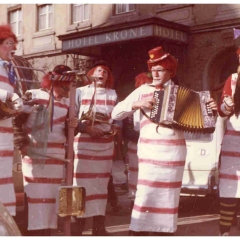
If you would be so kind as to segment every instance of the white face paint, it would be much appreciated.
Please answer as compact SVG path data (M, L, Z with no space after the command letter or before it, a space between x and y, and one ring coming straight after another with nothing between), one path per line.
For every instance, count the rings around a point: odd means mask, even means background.
M162 86L168 81L171 79L171 73L170 71L165 69L160 65L155 65L157 66L152 66L151 70L153 79L153 84L157 86Z
M96 68L92 76L96 78L96 81L97 87L105 87L105 84L108 77L108 71L103 68L100 66L96 67Z
M3 61L4 60L10 61L12 58L12 52L16 49L16 45L13 38L8 38L4 40L2 44L0 44L0 57Z

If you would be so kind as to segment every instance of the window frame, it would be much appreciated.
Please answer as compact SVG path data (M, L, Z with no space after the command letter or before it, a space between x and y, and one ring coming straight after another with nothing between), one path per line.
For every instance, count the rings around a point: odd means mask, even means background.
M17 38L20 38L18 37L22 36L22 28L23 24L22 17L22 5L20 5L22 4L18 5L8 8L8 22L10 25L13 31ZM12 23L14 22L11 22L11 15L13 12L17 12L20 11L21 11L21 18L19 21L19 13L17 15L17 20L13 23L16 23L16 32L14 27L13 29ZM19 24L21 21L21 25L19 28Z
M92 27L91 18L91 16L92 4L88 4L89 6L89 19L87 20L82 21L73 23L73 5L75 4L69 4L68 7L68 15L69 13L68 18L69 24L66 30L66 32L75 31L77 31L81 29L87 29Z
M54 28L54 4L42 4L37 4L37 12L36 10L37 14L36 16L37 18L37 22L36 26L37 28L37 32L46 31L46 30L50 31L49 30ZM49 8L50 5L52 6L52 10L51 12L47 11L50 9L48 9L47 8L46 17L46 24L47 24L46 28L44 28L40 29L40 8L44 6L48 6L46 7ZM49 14L52 14L52 26L49 25Z
M90 21L90 4L71 4L70 9L70 14L71 14L70 18L71 24L76 24L84 22ZM84 17L85 13L84 10L85 12L84 8L85 10L84 6L87 5L88 5L88 18L85 19L81 18L80 20L76 21L74 21L74 9L76 6L80 6L81 5L83 6L82 11L82 15L79 15Z
M123 12L117 13L117 8L118 10L117 6L120 5L126 5L129 10L129 6L130 4L114 4L114 15L117 16L124 14L130 14L134 12L136 12L137 8L137 4L132 4L131 5L135 6L134 7L134 9L132 10L130 10Z

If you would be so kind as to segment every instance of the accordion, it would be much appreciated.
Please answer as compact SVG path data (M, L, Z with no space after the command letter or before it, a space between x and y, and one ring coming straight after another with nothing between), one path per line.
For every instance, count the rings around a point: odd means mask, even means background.
M213 113L212 109L207 106L207 102L210 98L210 91L200 91L198 92L181 86L173 85L168 85L164 90L154 91L154 98L156 99L156 103L151 111L150 116L150 120L155 123L158 124L170 125L174 128L182 130L186 132L205 133L213 133L215 129L215 117Z

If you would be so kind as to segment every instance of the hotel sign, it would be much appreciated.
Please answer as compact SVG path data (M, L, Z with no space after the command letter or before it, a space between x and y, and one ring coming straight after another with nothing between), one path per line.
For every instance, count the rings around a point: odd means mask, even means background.
M65 51L73 49L76 49L105 44L109 43L120 42L126 41L134 39L139 39L154 36L163 38L180 42L187 43L188 41L187 33L182 31L177 30L156 25L146 25L148 26L143 26L127 29L105 33L88 36L67 40L63 40L62 45L62 50Z

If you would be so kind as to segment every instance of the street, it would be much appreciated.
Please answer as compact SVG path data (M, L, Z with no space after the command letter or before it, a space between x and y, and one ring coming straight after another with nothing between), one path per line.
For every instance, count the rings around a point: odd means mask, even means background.
M180 198L179 210L178 223L178 228L174 236L219 236L218 220L219 221L218 199L216 196L206 197L186 197L184 196ZM119 213L113 213L110 204L107 205L106 218L106 228L109 233L114 236L128 236L128 231L130 222L131 214L130 208L131 204L130 200L128 198L128 193L126 188L125 190L121 184L126 181L126 177L124 173L124 165L119 161L115 161L113 165L113 174L116 192L117 192L119 204L121 204L123 208ZM84 233L83 231L83 236L91 236L92 218L88 218L86 225ZM63 219L59 218L59 229L52 231L51 236L63 236L62 227ZM238 226L232 226L230 234L232 236L240 236L240 224L238 230Z
M205 197L190 197L182 196L180 199L178 221L178 228L174 236L218 236L219 232L218 223L219 219L218 204L219 204L217 196ZM130 208L131 202L128 197L128 192L126 188L126 184L121 184L126 181L126 176L124 173L124 165L117 161L113 166L113 173L115 188L118 198L119 203L122 207L122 210L117 213L113 213L110 204L107 205L106 218L105 222L106 224L106 230L113 236L128 236L128 231L130 222L131 214ZM64 218L58 217L58 229L54 230L51 230L51 236L63 236L63 228ZM91 230L92 226L92 218L88 218L86 224L85 231L83 232L83 236L91 236L92 232ZM240 236L240 223L239 226L232 226L230 234L232 236ZM72 232L77 232L77 226L72 218ZM22 215L18 221L24 222Z
M175 236L218 236L219 233L218 226L219 217L218 212L218 205L216 199L212 198L210 199L206 198L184 197L180 199L178 226ZM121 212L114 214L111 210L111 206L107 205L106 224L106 228L109 233L113 236L128 236L128 230L130 222L130 202L128 198L126 190L116 189L118 194L119 202L123 208ZM92 232L91 229L92 219L88 218L85 230L83 233L83 236L91 236ZM60 218L60 229L52 231L51 236L64 236L61 228L63 222ZM233 226L231 230L231 236L240 236L240 226Z

